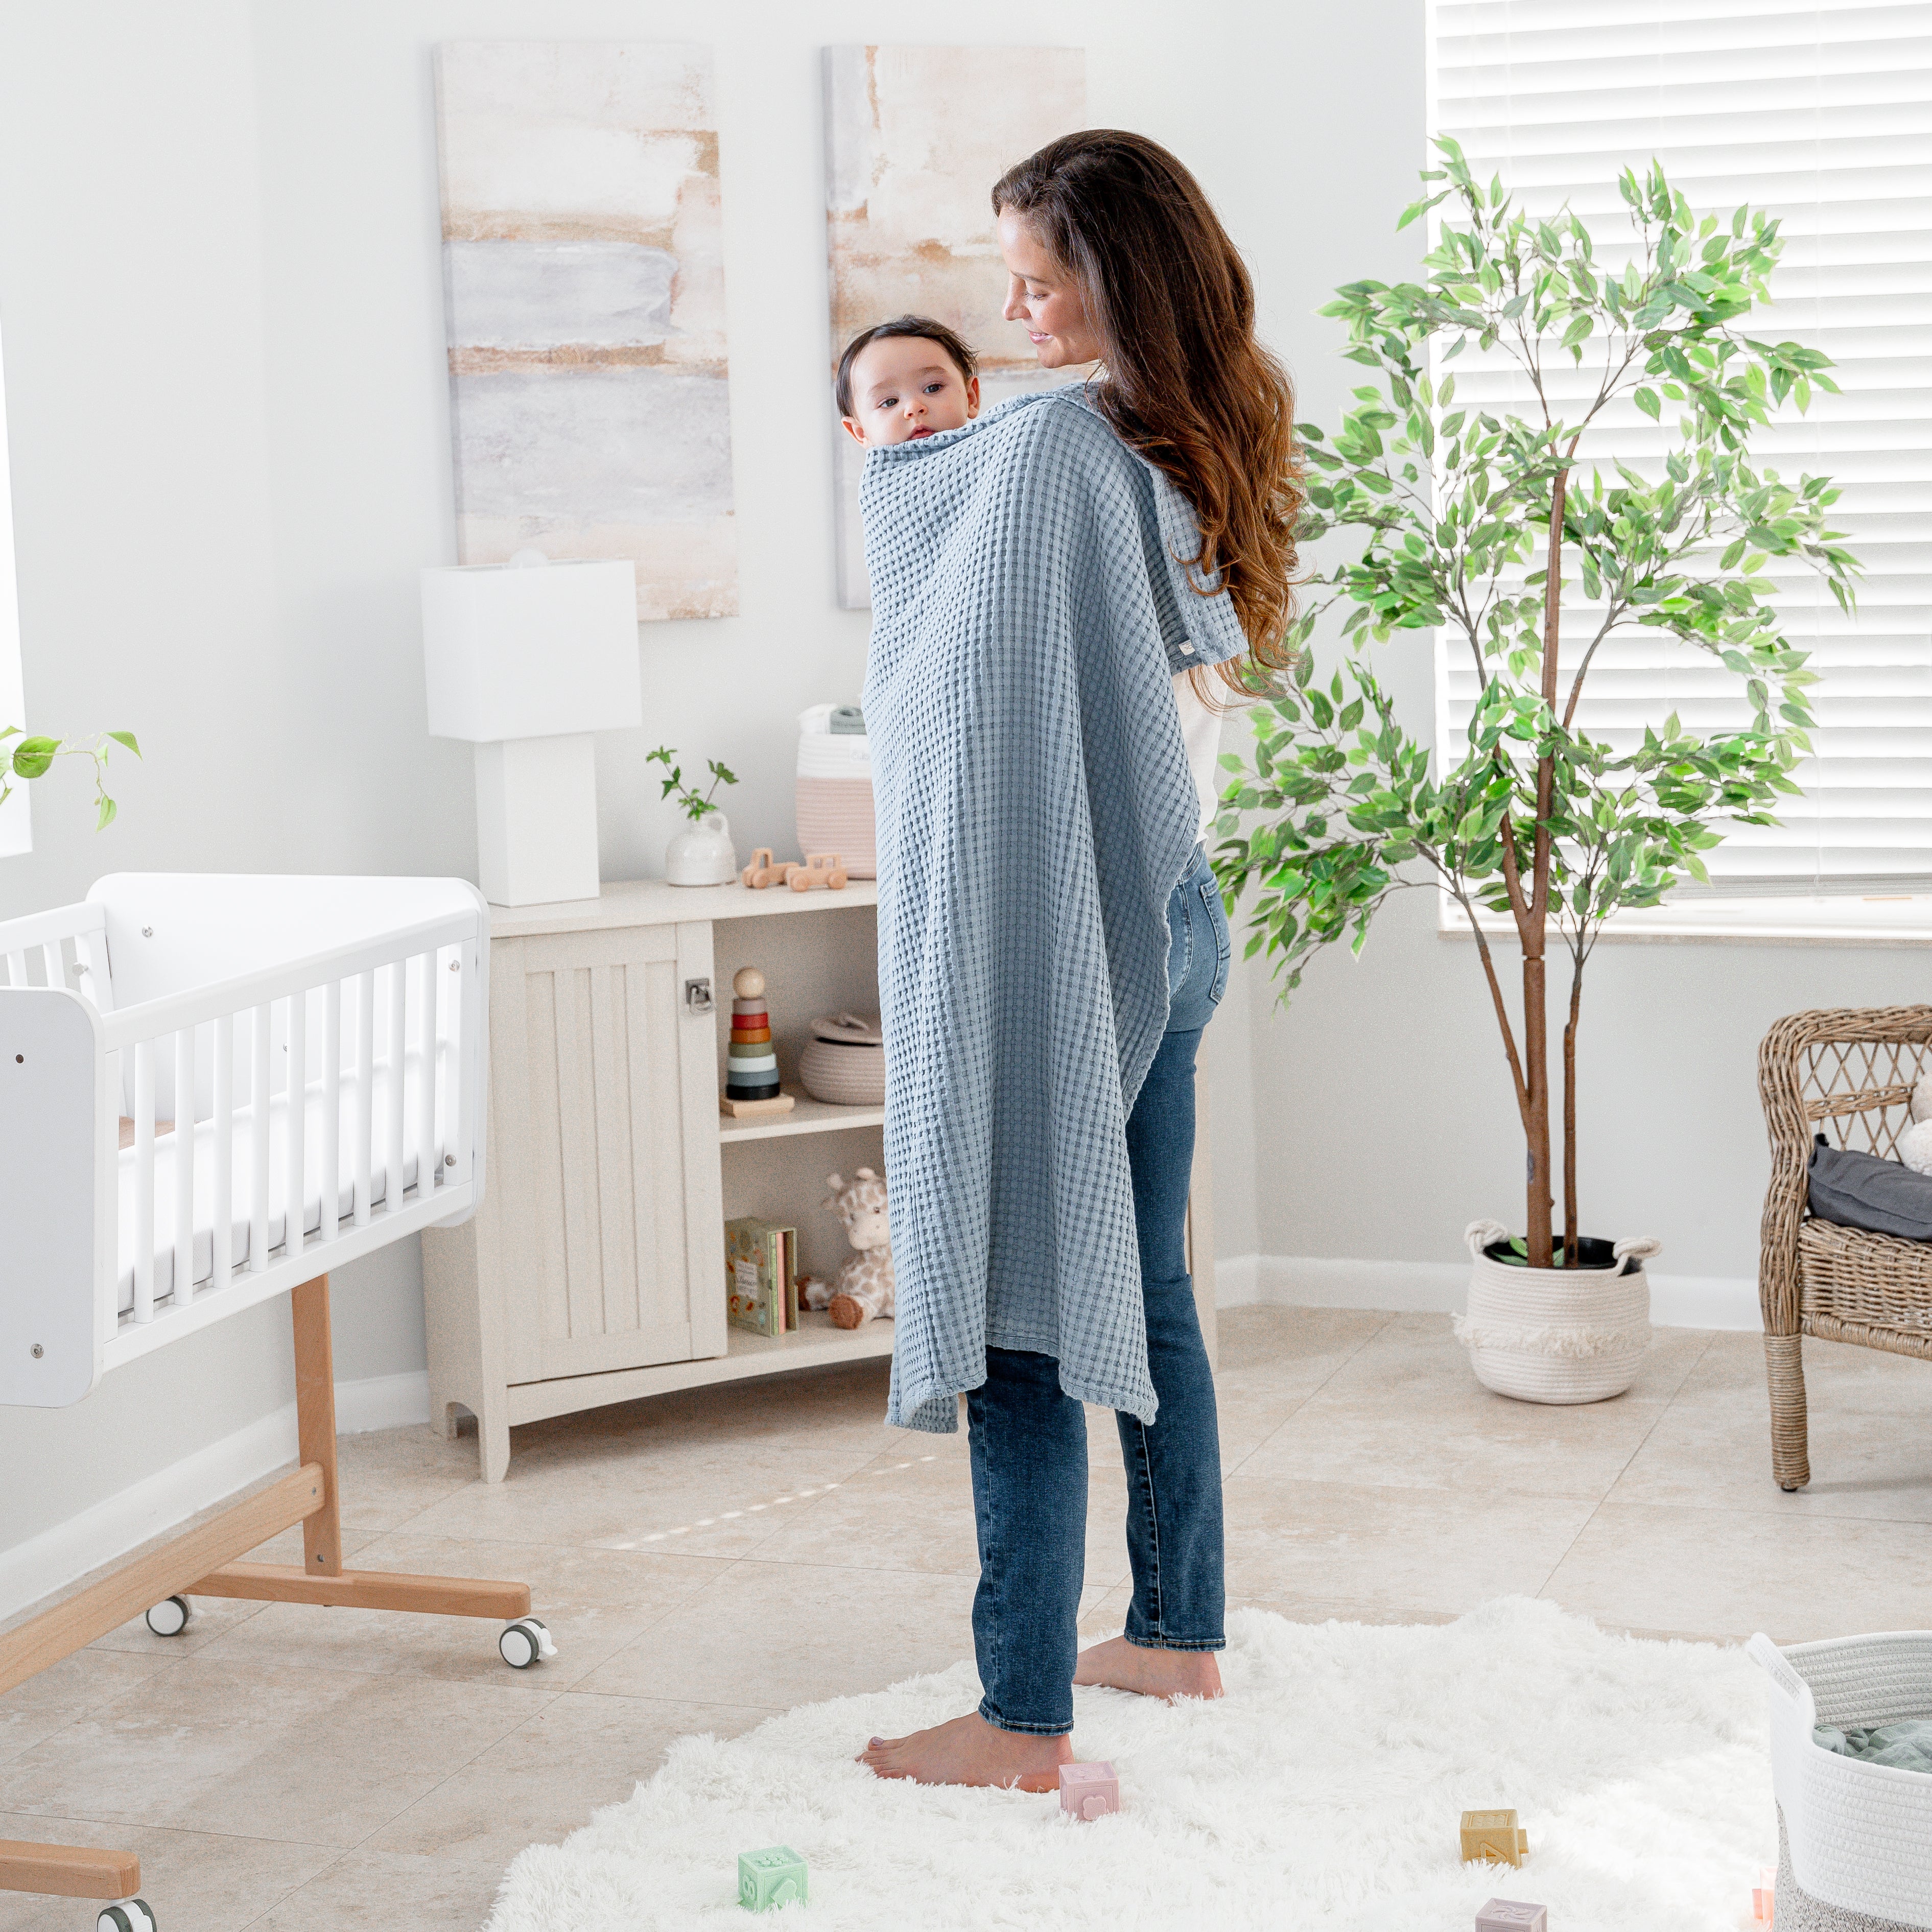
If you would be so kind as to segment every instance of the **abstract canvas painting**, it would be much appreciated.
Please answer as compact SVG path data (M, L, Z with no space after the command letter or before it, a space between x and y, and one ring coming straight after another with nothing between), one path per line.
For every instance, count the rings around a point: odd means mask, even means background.
M1001 319L1007 282L997 248L989 191L1006 169L1052 139L1085 125L1084 52L1078 49L840 45L824 50L832 362L860 330L907 311L930 315L957 330L980 356L982 410L1022 391L1050 386L1081 372L1041 370L1022 328ZM839 602L848 608L868 604L857 488L864 452L835 422Z
M629 558L636 564L640 619L732 615L737 597L716 128L709 49L675 44L459 41L438 49L438 122L459 558L466 563L500 562L526 547L556 558Z

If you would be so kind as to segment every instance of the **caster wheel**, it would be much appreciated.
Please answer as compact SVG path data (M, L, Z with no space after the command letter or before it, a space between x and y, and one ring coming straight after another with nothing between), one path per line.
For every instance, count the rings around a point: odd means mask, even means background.
M555 1655L556 1648L544 1624L534 1617L526 1617L508 1625L499 1637L499 1650L505 1661L515 1670L526 1670L538 1660Z
M145 1900L137 1898L104 1908L97 1918L96 1932L158 1932L158 1923L152 1910Z
M190 1618L190 1606L185 1598L175 1594L148 1608L144 1618L150 1630L158 1636L169 1637L181 1634Z

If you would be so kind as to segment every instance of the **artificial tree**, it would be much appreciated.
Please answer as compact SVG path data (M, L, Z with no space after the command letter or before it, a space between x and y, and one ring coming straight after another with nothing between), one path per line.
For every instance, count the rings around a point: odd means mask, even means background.
M1776 220L1745 208L1700 220L1658 165L1619 179L1632 233L1621 266L1600 262L1588 229L1567 208L1540 218L1474 178L1457 143L1440 139L1442 188L1406 209L1400 226L1454 196L1420 282L1350 284L1322 312L1348 322L1351 358L1376 372L1333 436L1300 426L1308 474L1302 542L1348 527L1367 532L1361 555L1309 579L1292 676L1256 706L1252 766L1231 757L1215 866L1232 905L1252 886L1248 956L1264 949L1292 992L1311 952L1347 934L1359 953L1374 913L1400 886L1439 880L1469 921L1498 1023L1528 1152L1526 1232L1517 1252L1532 1267L1576 1264L1576 1052L1584 970L1604 922L1620 908L1653 905L1685 876L1706 880L1702 857L1730 823L1767 824L1809 743L1807 657L1784 637L1763 568L1772 558L1802 557L1848 609L1855 561L1826 523L1837 494L1827 480L1754 467L1749 443L1772 410L1832 386L1822 352L1740 332L1782 249ZM1749 722L1700 735L1670 715L1619 748L1576 722L1588 674L1604 640L1626 626L1664 632L1735 675ZM1432 628L1470 656L1480 685L1462 756L1438 775L1364 656L1365 640ZM1563 1057L1564 1227L1554 1234L1546 958L1552 926L1571 958ZM1659 474L1594 457L1584 439L1628 402L1666 430ZM1530 413L1457 405L1454 362L1473 345L1480 366L1508 366ZM1515 1024L1480 913L1508 919L1522 954L1520 1022ZM1308 645L1325 610L1347 604L1348 659L1322 688ZM1581 602L1588 622L1565 632Z

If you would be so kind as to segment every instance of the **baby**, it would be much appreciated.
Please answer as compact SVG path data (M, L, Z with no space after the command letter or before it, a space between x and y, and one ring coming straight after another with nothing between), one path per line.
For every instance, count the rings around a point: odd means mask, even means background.
M958 334L941 322L908 314L863 331L848 345L838 361L835 393L844 428L856 441L868 448L898 444L960 427L979 414L980 392L975 353Z

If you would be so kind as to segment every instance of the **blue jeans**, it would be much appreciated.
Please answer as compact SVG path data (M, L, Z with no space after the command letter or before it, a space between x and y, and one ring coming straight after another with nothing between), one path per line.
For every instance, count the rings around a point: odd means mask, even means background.
M1225 992L1232 949L1227 922L1204 854L1199 852L1169 900L1169 1024L1126 1124L1152 1379L1160 1406L1154 1424L1116 1412L1127 1482L1126 1536L1134 1588L1124 1634L1142 1647L1210 1651L1223 1647L1224 1554L1217 1419L1214 1386L1186 1264L1185 1221L1195 1136L1194 1066L1201 1033ZM1042 1354L989 1348L986 1382L968 1394L969 1442L981 1570L972 1616L985 1720L1009 1731L1055 1736L1071 1731L1078 1606L1084 1580L1088 1441L1082 1405L1060 1390L1058 1360Z

